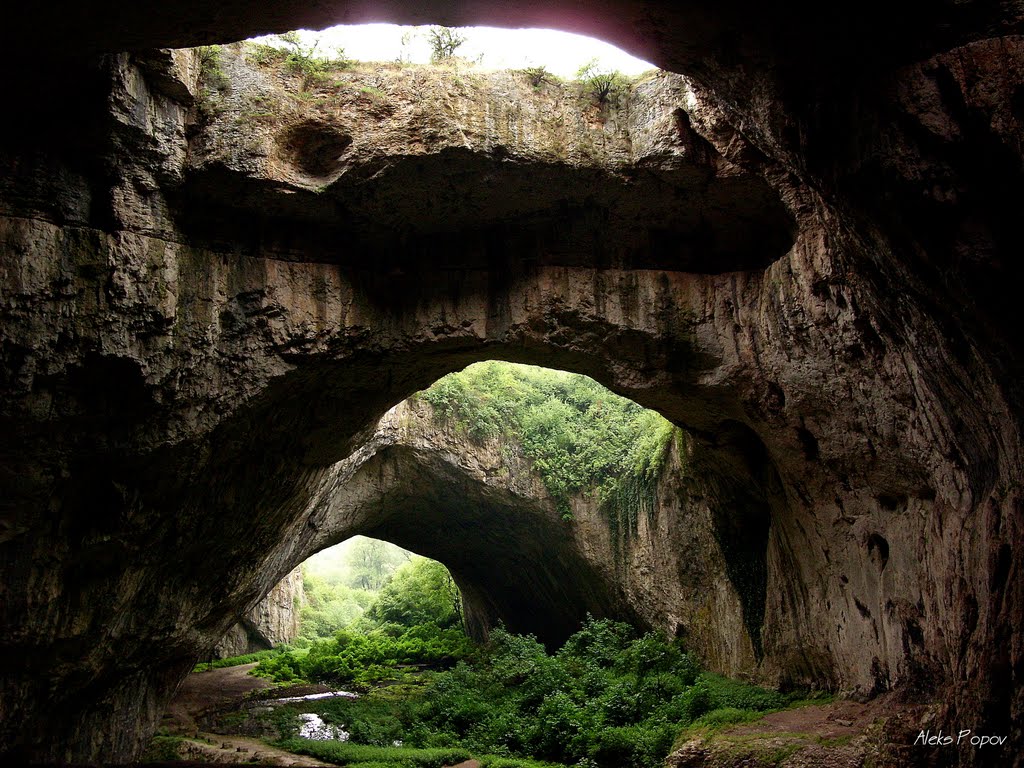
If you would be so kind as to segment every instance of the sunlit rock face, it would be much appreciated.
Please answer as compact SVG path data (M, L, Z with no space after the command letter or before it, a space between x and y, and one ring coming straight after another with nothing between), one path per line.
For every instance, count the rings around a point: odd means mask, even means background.
M754 674L760 661L768 530L751 507L733 510L726 520L717 518L712 489L704 485L691 469L688 442L684 437L673 443L649 508L617 511L622 519L603 507L596 493L582 493L571 499L571 514L566 520L513 436L473 441L462 427L438 418L426 402L413 399L391 408L377 424L372 435L354 454L333 467L285 555L285 565L358 534L385 539L445 563L463 591L468 631L482 641L499 621L516 631L533 633L556 648L590 615L615 617L680 638L707 663L732 674Z
M424 66L364 65L331 72L321 83L307 85L278 66L255 65L252 48L222 47L216 66L219 87L207 86L201 103L206 118L193 130L185 185L175 195L183 212L179 222L192 242L224 242L283 259L329 262L393 274L429 265L444 271L486 268L494 262L601 266L723 272L763 266L783 255L792 243L792 218L766 182L728 162L693 132L684 108L693 98L685 79L655 72L602 103L582 85L550 79L536 82L522 72L483 72Z
M809 682L864 696L893 687L937 706L934 724L1010 735L1013 755L1023 754L1020 432L1021 345L1015 327L1021 201L1020 14L1011 5L839 3L796 16L763 4L587 4L586 13L554 4L374 5L378 17L409 21L582 24L691 79L658 78L587 123L586 108L556 112L574 136L602 137L606 151L562 158L475 118L470 106L490 85L451 86L453 111L420 117L436 137L380 166L359 165L384 124L399 148L417 125L402 97L388 116L346 101L343 114L289 106L285 121L243 131L241 105L203 120L191 54L146 53L41 64L8 84L19 117L2 125L0 192L0 570L0 741L5 756L74 761L131 759L180 676L285 573L335 478L333 466L367 445L387 409L450 370L491 356L585 372L689 429L689 487L722 526L753 518L766 532L761 630L751 601L741 609L751 646L710 662L752 657L762 681ZM158 12L111 2L86 10L50 4L23 9L26 23L55 10L55 48L70 54L218 40L371 12L357 5L163 3ZM632 609L667 572L640 579L644 553L618 583ZM518 200L512 211L466 213L473 201L502 202L480 179L488 172ZM414 175L420 158L446 193L443 202L399 205L432 188ZM708 216L707 238L688 217L688 199ZM17 52L32 38L14 21L6 30ZM472 231L446 229L449 218L488 223ZM504 76L493 87L516 96L527 87ZM463 207L451 202L463 183L472 193ZM985 764L969 749L950 759Z
M303 599L303 582L301 569L296 567L279 582L254 606L238 617L237 621L217 643L213 651L215 658L227 658L272 648L276 645L290 643L298 637L300 626L300 616Z

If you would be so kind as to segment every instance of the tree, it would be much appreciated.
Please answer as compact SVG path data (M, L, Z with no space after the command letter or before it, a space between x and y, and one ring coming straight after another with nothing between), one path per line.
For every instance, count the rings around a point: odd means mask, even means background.
M427 38L431 48L431 62L436 63L451 60L455 55L456 50L466 42L467 38L459 33L457 29L445 27L435 26L428 29Z
M333 57L318 54L319 38L310 45L304 45L298 31L290 31L277 36L278 40L287 52L284 62L287 69L302 76L302 91L306 90L311 86L325 79L328 71L332 69L341 69L351 64L344 58L344 49L337 48Z
M577 78L582 84L585 90L600 104L605 104L618 91L626 85L627 79L622 73L602 67L599 61L596 57L583 65L577 72Z
M398 569L380 591L376 601L367 610L366 616L375 622L397 624L408 627L430 623L442 628L452 627L461 623L461 602L458 589L447 570L441 563L425 558L416 558Z
M400 548L387 542L363 537L359 537L352 545L346 556L346 563L350 569L349 585L355 588L374 591L379 590L395 570L408 559L408 553Z

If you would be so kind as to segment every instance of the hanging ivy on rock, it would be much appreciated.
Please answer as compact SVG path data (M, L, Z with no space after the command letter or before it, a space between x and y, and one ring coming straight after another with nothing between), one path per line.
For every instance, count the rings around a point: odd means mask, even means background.
M438 415L462 428L471 439L481 441L501 437L518 441L556 502L563 519L571 520L570 498L581 493L596 493L613 529L635 532L640 513L653 513L657 480L677 429L657 413L617 395L586 376L530 366L495 361L476 364L441 379L418 396L430 403Z

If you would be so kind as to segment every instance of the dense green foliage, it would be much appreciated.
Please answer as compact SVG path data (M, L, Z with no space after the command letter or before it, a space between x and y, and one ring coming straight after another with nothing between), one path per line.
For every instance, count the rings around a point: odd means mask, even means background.
M183 737L164 734L156 734L143 753L140 759L140 763L157 763L178 762L182 760L179 750L183 741Z
M296 645L301 646L332 637L337 630L351 626L357 622L374 600L375 593L341 584L331 582L315 574L306 571L303 575L304 596L305 600L301 610L300 635Z
M654 484L660 472L675 428L658 414L613 393L586 376L496 361L473 365L460 372L446 376L419 395L443 417L460 425L472 438L480 441L501 436L518 440L565 516L569 513L569 496L596 489L615 518L626 516L635 521L637 511L645 506L650 509Z
M411 627L426 625L435 625L442 629L461 626L462 620L460 594L451 576L442 564L425 558L417 558L397 569L385 584L366 613L367 618L382 627L392 626Z
M197 48L200 67L200 77L203 84L211 88L223 90L229 87L230 83L222 68L222 51L220 45L210 45Z
M300 681L367 684L394 677L396 665L449 665L473 652L473 646L462 629L460 600L457 588L442 564L423 558L415 558L396 570L367 609L365 615L349 629L340 629L329 639L314 642L305 650L280 654L261 662L255 673L284 682Z
M292 31L277 36L275 45L260 43L251 45L248 56L252 62L262 66L283 62L285 69L291 73L301 77L301 89L304 91L312 86L321 84L327 81L330 72L348 68L353 63L345 57L343 49L337 49L330 55L318 52L319 40L308 45L303 42L298 32Z
M313 556L303 564L303 580L305 599L301 612L300 636L295 645L303 647L317 641L332 638L337 630L354 626L373 603L379 591L399 567L413 557L412 553L387 542L359 536Z
M349 743L325 741L309 741L302 739L291 739L278 743L284 748L295 753L309 755L325 761L362 768L435 768L439 766L457 764L470 758L470 754L466 749L455 748L372 747ZM483 768L560 768L554 764L523 758L511 758L493 755L475 756Z
M350 750L360 744L385 748L397 741L410 748L460 748L499 768L525 767L535 760L600 768L651 768L661 765L681 730L692 725L711 728L755 718L761 713L787 705L783 695L705 673L678 645L655 634L637 635L629 625L606 620L591 620L556 653L550 654L531 636L516 636L498 628L484 653L445 672L434 673L411 693L392 695L385 687L357 700L330 699L317 709L325 721L344 726L351 734ZM326 759L354 762L346 752L303 743L304 752ZM391 764L388 752L366 752L372 759Z
M396 569L411 558L410 553L388 542L364 537L356 537L347 552L345 561L349 569L346 583L353 588L371 591L376 591L381 589Z
M236 666L258 662L269 659L291 650L289 646L285 645L281 645L272 649L245 654L221 659L217 659L210 662L203 662L196 665L192 672L202 672L214 669Z
M385 748L332 741L309 741L297 738L281 742L280 746L295 753L310 755L322 760L333 762L343 765L357 765L363 768L437 768L462 762L471 757L467 750L455 748L435 748L431 749L398 747L389 747Z

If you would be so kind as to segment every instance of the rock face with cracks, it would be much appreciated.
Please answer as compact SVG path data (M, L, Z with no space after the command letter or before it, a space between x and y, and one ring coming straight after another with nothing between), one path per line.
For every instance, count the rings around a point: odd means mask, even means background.
M758 600L749 600L747 573L764 569L765 538L743 550L731 525L753 525L751 520L717 520L707 499L686 486L692 482L685 438L673 443L653 496L651 509L620 525L613 523L593 492L571 498L572 520L565 520L519 445L511 438L470 441L463 429L438 418L427 403L412 398L390 409L377 424L373 434L354 454L334 465L307 513L305 527L293 539L287 562L300 562L315 552L358 534L386 539L445 563L463 592L468 630L481 640L497 622L531 633L556 646L578 629L587 614L625 618L673 636L685 637L689 648L718 668L749 675L757 668L759 620L747 615L764 607L763 582Z
M300 628L300 613L303 597L303 582L301 569L295 568L273 587L267 595L243 615L239 616L237 621L217 643L214 649L214 657L227 658L269 649L278 644L291 643L298 635Z
M1016 4L837 3L786 16L765 5L595 3L582 18L576 4L377 4L373 12L400 21L580 24L689 77L652 77L612 104L595 106L503 75L436 87L443 75L423 74L423 102L408 98L414 73L384 73L374 82L289 100L287 83L227 52L225 68L235 89L211 112L197 85L198 63L190 52L105 53L148 46L196 44L368 13L360 4L197 5L177 0L141 15L112 0L82 15L60 3L33 6L6 28L19 52L18 33L56 9L55 47L79 58L43 63L6 84L19 119L5 121L0 152L0 608L0 750L8 759L131 760L178 680L207 649L293 566L337 484L337 465L370 445L380 416L414 391L471 361L496 357L582 371L687 429L686 477L672 480L724 530L764 530L721 562L763 561L763 601L737 594L747 638L710 664L782 684L810 683L864 698L885 690L940 704L932 729L968 727L1010 738L998 757L963 748L942 757L962 765L1019 764L1024 750L1024 595L1021 582L1021 344L1014 328L1022 181L1021 12ZM665 554L640 552L600 598L638 613L653 585L683 583ZM459 579L486 606L489 573L469 573ZM281 100L281 118L264 118L245 94ZM580 570L601 545L597 530L577 543ZM667 600L659 626L694 618ZM562 125L565 144L553 145L536 115ZM932 759L932 752L905 750L907 763ZM403 515L386 532L401 537Z

